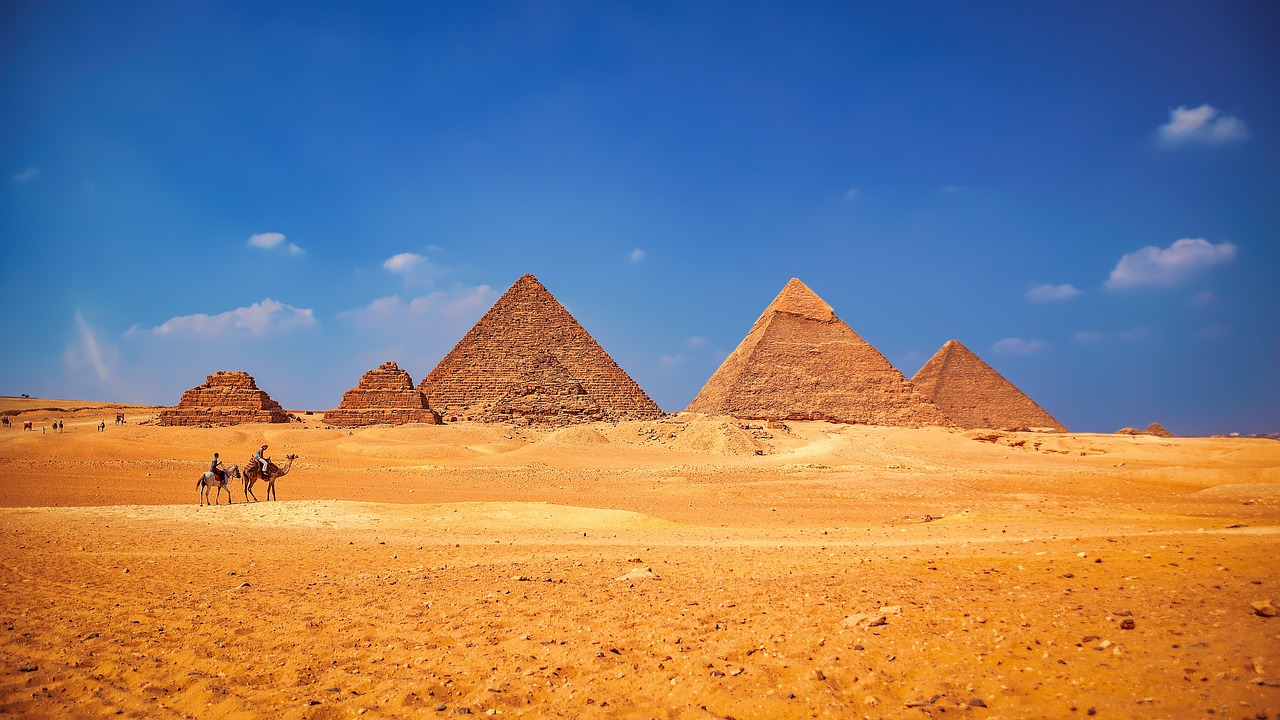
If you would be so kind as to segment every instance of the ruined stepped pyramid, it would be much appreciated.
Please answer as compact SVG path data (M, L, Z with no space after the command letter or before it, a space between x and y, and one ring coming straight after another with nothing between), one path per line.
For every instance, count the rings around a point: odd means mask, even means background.
M662 416L661 410L532 274L521 277L470 330L418 386L430 406L449 421L466 419L490 422L510 421L556 425L599 420L646 419Z
M245 372L237 371L220 371L208 376L205 383L184 392L177 406L160 411L159 425L178 426L219 426L246 423L280 423L289 422L287 414L280 404L270 398L266 392L257 388L254 378Z
M769 305L734 352L729 355L686 409L690 412L728 415L744 419L826 420L847 423L902 426L948 425L945 415L916 391L912 384L875 349L834 314L833 309L798 279L792 279Z
M415 388L410 376L392 360L364 374L356 387L345 393L337 409L326 411L324 415L326 422L332 425L350 427L377 424L394 424L417 423L440 424L439 415L430 409L423 394Z
M957 425L964 428L1025 429L1066 432L1066 428L1030 398L957 340L950 340L917 372L911 381L919 390Z

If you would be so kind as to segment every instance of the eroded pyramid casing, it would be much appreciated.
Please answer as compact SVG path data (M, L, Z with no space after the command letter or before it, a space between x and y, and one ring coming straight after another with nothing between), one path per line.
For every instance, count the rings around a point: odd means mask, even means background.
M730 354L686 409L690 412L729 415L745 419L829 420L837 422L901 426L948 425L943 414L917 392L910 382L875 349L835 315L831 307L800 281L793 277L762 314L739 346Z
M957 340L950 340L917 372L911 382L960 428L1023 429L1066 432L1066 428L1036 403L989 365Z
M447 420L514 421L560 424L598 420L647 419L662 416L661 410L532 274L521 277L418 385L429 405Z
M375 424L395 424L416 423L439 424L439 415L429 408L423 395L414 385L408 373L391 360L364 374L356 387L345 392L339 408L325 412L325 421L329 424L346 427L364 426Z
M218 371L206 377L205 383L184 392L177 406L165 409L160 414L158 424L168 426L222 426L256 422L275 423L288 422L288 415L279 403L271 399L267 393L257 387L253 377L242 371Z

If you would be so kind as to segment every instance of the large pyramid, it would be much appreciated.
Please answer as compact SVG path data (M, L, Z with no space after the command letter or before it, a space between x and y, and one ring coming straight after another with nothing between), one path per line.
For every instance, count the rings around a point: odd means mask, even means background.
M964 428L1017 429L1051 430L1057 432L1066 432L1066 428L1004 377L957 340L950 340L917 372L911 382L957 425Z
M769 305L734 352L729 355L686 409L691 412L729 415L745 419L813 419L877 425L913 426L949 424L942 413L917 392L910 382L875 349L834 314L832 308L799 280L793 278Z
M646 419L662 416L661 410L532 274L522 276L490 309L418 386L431 408L441 413L445 420L466 419L490 422L513 421L556 424L601 420Z
M423 394L415 388L409 375L391 360L364 374L356 387L345 392L338 408L325 412L325 421L333 425L349 427L377 424L396 424L415 423L440 424L439 415L429 408Z

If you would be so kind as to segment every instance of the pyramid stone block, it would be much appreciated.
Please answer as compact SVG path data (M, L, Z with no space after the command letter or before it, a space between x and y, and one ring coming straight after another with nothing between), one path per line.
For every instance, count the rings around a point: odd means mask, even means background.
M916 387L958 426L968 429L1027 429L1060 432L1067 432L1065 427L993 368L957 340L950 340L920 369L912 380Z
M690 412L731 415L742 419L813 420L911 427L948 424L943 414L916 391L912 384L875 349L835 315L833 309L803 283L793 277L761 315L738 347L729 355L686 409Z
M663 412L533 275L524 275L503 295L418 386L430 406L447 419L466 419L490 422L509 421L546 424L564 424L602 420L649 419L662 416Z
M439 415L428 407L425 397L415 387L408 373L398 367L395 362L389 361L364 374L356 387L346 392L338 408L325 412L325 422L336 426L351 427L379 424L396 424L415 423L440 424Z
M275 423L289 422L287 414L280 404L270 398L266 392L257 388L254 378L245 372L237 371L220 371L208 376L205 383L184 392L177 406L163 410L160 414L159 424L169 426L222 426L256 422Z

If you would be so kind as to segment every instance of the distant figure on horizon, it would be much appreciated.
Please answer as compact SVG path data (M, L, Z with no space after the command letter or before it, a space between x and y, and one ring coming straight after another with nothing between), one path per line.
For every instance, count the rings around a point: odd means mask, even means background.
M104 432L105 430L105 421L101 421L98 428L99 432Z

